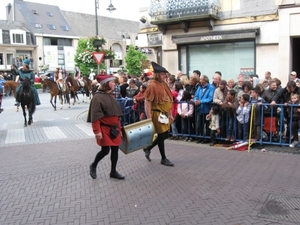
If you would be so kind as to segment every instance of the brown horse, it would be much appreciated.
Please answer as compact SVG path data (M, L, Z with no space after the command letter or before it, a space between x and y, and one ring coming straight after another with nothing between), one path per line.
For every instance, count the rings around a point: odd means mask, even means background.
M63 107L63 103L68 103L70 109L69 87L68 89L67 85L64 85L65 89L66 90L60 90L58 87L57 83L51 80L46 77L42 77L41 79L42 87L42 91L45 92L47 86L50 90L50 102L54 109L55 111L56 109L56 100L58 95L59 97L60 102L61 106L60 109L64 108ZM53 97L54 99L54 105L53 102Z
M84 76L83 79L84 80L87 82L87 87L89 91L89 100L91 100L92 94L92 79L91 81L88 77Z
M7 81L3 84L4 88L4 93L6 93L10 90L12 90L12 92L15 98L16 98L16 89L18 85L18 82L13 81L9 80ZM16 110L18 113L19 109L19 105L17 105L17 110Z
M90 93L88 88L87 81L84 79L83 78L84 86L85 87L81 88L76 80L69 75L66 77L66 81L65 81L71 92L71 98L74 98L73 106L75 103L77 98L79 104L79 99L77 94L80 90L83 95L83 97L82 102L87 102L87 100L86 98L90 96ZM85 101L84 100L85 98Z
M18 82L13 81L9 80L7 80L6 82L5 80L4 87L4 93L6 93L11 89L14 96L15 98L16 96L16 89L18 85Z

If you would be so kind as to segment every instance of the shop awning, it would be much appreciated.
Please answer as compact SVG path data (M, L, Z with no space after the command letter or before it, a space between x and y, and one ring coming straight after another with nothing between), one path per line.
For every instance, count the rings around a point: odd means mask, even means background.
M172 39L173 43L180 44L190 43L209 42L221 42L230 40L251 39L255 39L258 34L259 36L259 28L254 28L256 29L235 30L225 31L217 31L204 33L190 34L180 35L176 35L172 36Z

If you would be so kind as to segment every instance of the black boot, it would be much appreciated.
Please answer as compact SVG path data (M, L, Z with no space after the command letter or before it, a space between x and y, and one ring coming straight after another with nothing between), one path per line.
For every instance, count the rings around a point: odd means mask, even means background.
M16 99L15 106L19 106L20 104L19 96L19 92L17 92L16 95Z
M151 154L150 150L147 149L149 148L143 148L144 152L145 152L145 156L148 161L151 161L150 156L150 152Z
M90 168L90 176L94 179L98 178L97 177L96 171L96 167L94 167L91 163Z
M110 178L113 178L121 180L125 179L125 177L120 174L116 171L110 173Z

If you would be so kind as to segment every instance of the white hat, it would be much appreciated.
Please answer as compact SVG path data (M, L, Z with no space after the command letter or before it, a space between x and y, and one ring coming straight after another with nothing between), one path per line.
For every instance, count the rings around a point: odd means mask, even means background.
M93 71L93 69L90 69L90 71Z
M296 76L297 76L297 74L294 70L293 72L292 70L291 75Z

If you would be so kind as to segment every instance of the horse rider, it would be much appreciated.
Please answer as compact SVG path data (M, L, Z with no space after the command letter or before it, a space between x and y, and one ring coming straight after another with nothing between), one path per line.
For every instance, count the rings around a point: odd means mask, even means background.
M11 65L11 69L14 73L19 75L19 83L17 88L16 89L16 101L15 105L18 106L20 101L19 96L20 91L23 87L23 84L22 84L26 77L30 80L31 84L31 90L32 90L36 106L41 104L40 101L37 90L36 89L34 85L35 76L33 72L29 69L30 61L29 59L25 59L23 62L23 64L22 68L18 69L16 65Z
M84 92L84 82L81 77L81 73L79 67L76 67L74 79L76 80L81 92Z
M1 108L3 93L4 89L3 84L4 84L6 80L4 79L3 75L0 75L0 114L3 110L3 108Z
M90 71L91 71L89 75L89 79L92 81L95 80L95 75L96 75L94 71L92 70L94 69L90 69Z
M57 84L58 88L61 92L64 92L65 88L65 84L62 73L60 70L60 68L56 68L56 72L54 74L54 80Z
M67 75L67 73L65 69L64 68L61 73L62 73L62 77L65 82Z

